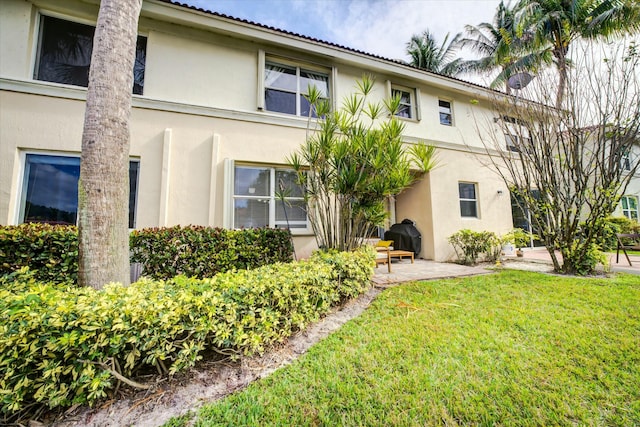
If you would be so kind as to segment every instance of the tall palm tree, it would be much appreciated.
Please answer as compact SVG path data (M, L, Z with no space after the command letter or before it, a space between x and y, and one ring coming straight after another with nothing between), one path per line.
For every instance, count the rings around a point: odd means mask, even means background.
M561 107L564 95L570 63L568 59L570 44L579 39L605 37L634 32L640 30L640 5L637 0L521 0L517 7L524 24L534 33L537 45L549 52L553 57L553 61L558 71L558 88L556 102L556 107Z
M99 288L112 281L129 284L128 215L129 193L129 162L131 97L138 23L142 0L101 0L90 66L82 144L78 200L79 208L79 284Z
M459 47L458 42L461 34L457 34L449 43L450 34L448 32L440 46L434 37L427 29L421 34L414 34L406 45L407 52L411 58L411 65L418 68L444 75L451 76L458 74L462 71L462 66L463 60L455 57Z
M496 88L504 83L506 92L510 93L511 88L505 83L511 76L519 72L528 71L533 72L541 65L550 62L550 57L545 50L537 50L532 44L533 35L517 24L515 9L501 1L497 9L492 23L483 22L477 26L469 25L465 26L466 37L459 40L460 46L469 48L482 57L478 59L463 61L463 66L466 72L475 72L482 73L500 71L491 83L489 87Z

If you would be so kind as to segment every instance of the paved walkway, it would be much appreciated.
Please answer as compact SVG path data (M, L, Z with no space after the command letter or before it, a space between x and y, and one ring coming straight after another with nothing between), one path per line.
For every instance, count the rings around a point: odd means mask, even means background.
M410 258L401 260L393 259L391 266L391 273L389 273L386 265L380 265L376 268L372 281L376 287L386 287L398 283L412 281L450 278L493 273L484 266L465 266L453 263L444 263L427 260L418 259L412 264ZM525 252L524 257L520 258L513 256L503 257L503 267L523 270L543 272L552 272L553 268L550 256L545 249L534 249ZM618 272L640 275L640 255L629 255L632 265L631 267L627 261L624 254L620 253L619 262L616 264L616 253L609 253L609 257L612 270Z
M396 283L421 280L426 280L459 277L482 274L489 274L493 271L488 270L483 267L473 267L460 265L452 263L442 263L428 260L418 259L412 264L410 259L405 258L401 260L394 259L391 264L391 273L389 273L386 265L380 265L376 268L372 282L379 287L385 287Z
M507 260L504 267L509 267L542 271L544 267L534 265L539 264L547 265L549 272L553 270L551 258L547 250L543 248L538 248L524 251L524 257L518 258L515 256L508 256L504 258ZM618 262L616 262L616 253L607 253L612 271L617 272L622 272L630 274L640 275L640 255L628 255L632 265L630 266L624 254L620 251ZM561 262L562 258L557 250L556 255ZM529 268L523 265L527 263L530 264Z

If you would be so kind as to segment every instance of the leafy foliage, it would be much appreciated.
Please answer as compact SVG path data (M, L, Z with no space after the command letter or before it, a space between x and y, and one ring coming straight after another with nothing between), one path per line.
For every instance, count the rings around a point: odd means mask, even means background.
M522 98L497 96L491 101L492 114L484 117L484 124L477 128L494 169L511 189L518 207L531 215L532 226L549 252L556 272L568 274L590 274L603 257L596 252L606 236L611 236L606 219L615 209L629 182L640 168L640 162L636 161L640 128L640 111L637 106L640 96L640 76L636 71L640 65L640 56L634 42L621 39L620 43L606 45L584 42L574 48L572 56L573 67L567 69L565 82L554 73L539 74L533 83L518 91ZM561 85L566 109L555 109L550 106L556 99ZM505 150L506 135L514 145ZM630 170L623 166L630 157ZM560 251L562 258L556 257L556 250Z
M35 405L47 404L50 408L95 401L106 396L119 379L130 377L146 367L154 367L163 374L172 374L194 365L202 356L203 349L211 349L229 355L263 352L267 346L280 341L316 320L338 302L361 293L368 288L373 271L374 255L370 247L348 253L318 253L307 261L274 264L250 270L222 273L208 279L188 278L182 275L166 281L141 280L127 287L117 284L109 284L99 291L88 287L61 287L39 282L28 269L0 278L0 380L0 406L3 414L16 414Z
M521 249L521 248L529 246L531 239L536 239L537 236L520 228L514 228L513 230L503 236L503 239L514 244L516 248Z
M342 107L336 111L331 111L327 102L321 98L317 89L310 85L307 96L319 120L315 121L309 120L308 138L299 150L288 157L287 161L297 173L298 181L305 189L304 197L309 211L309 219L320 248L350 250L360 246L367 230L374 225L381 225L386 217L384 202L386 198L398 194L415 181L417 172L426 173L435 166L435 147L421 144L406 148L402 140L403 125L395 115L400 105L400 98L396 97L383 103L372 103L367 100L374 87L374 80L366 74L357 84L357 91L344 99Z
M264 228L258 229L231 230L198 226L176 226L169 228L151 228L133 231L130 236L131 262L144 263L144 275L156 279L167 279L180 274L201 278L210 277L218 273L235 269L253 268L277 262L291 261L293 250L289 230ZM73 226L54 226L46 224L23 224L16 226L0 226L0 275L8 274L25 266L33 270L36 281L72 284L77 282L78 256L77 229Z
M53 225L36 223L30 223L17 226L0 226L0 276L8 274L21 268L27 266L34 272L34 278L38 281L46 282L65 283L69 284L77 282L78 262L78 237L76 227L72 226Z
M130 236L131 261L144 264L143 275L156 279L168 279L180 274L197 278L212 277L217 273L237 269L253 268L277 262L287 262L291 260L293 251L289 230L262 228L238 230L193 226L176 226L169 228L150 228L133 231Z
M558 72L558 79L556 101L556 108L572 106L573 99L565 99L568 81L571 77L569 71L572 66L577 66L571 59L569 52L571 46L576 41L582 39L591 39L631 34L640 30L640 6L636 0L577 0L569 1L547 0L520 0L516 8L522 22L520 24L534 33L534 44L541 54L551 55L555 66Z
M433 34L426 30L419 34L414 34L406 46L406 52L411 58L411 65L418 68L432 72L448 76L454 76L465 70L464 61L460 58L456 58L456 54L461 46L460 43L461 34L457 34L449 41L450 33L446 34L443 41L439 46Z
M486 231L477 232L469 229L462 229L450 236L448 240L454 248L458 257L459 262L466 265L472 265L477 263L480 254L485 253L490 260L495 260L495 252L491 249L499 243L497 237L494 232Z

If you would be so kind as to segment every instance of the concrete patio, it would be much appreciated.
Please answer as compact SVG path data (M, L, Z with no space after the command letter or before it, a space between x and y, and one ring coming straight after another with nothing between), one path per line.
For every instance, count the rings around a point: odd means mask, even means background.
M391 265L391 273L388 272L387 265L380 265L376 268L372 281L376 287L385 287L393 284L410 281L440 279L447 278L468 276L482 274L490 274L492 271L479 266L472 267L450 263L444 263L427 260L418 259L412 264L410 259L405 258L401 260L393 259Z
M493 265L472 266L466 266L453 263L445 263L418 259L412 264L410 259L405 258L401 260L393 259L391 265L391 273L389 273L386 265L379 265L375 268L374 276L372 280L375 286L383 288L398 283L411 281L439 279L469 276L483 274L491 274ZM542 272L553 272L553 267L549 253L543 249L536 248L525 252L524 257L506 256L502 258L502 267L522 270ZM612 271L640 275L640 255L628 255L632 265L630 267L624 254L620 253L619 259L616 264L616 253L608 253Z

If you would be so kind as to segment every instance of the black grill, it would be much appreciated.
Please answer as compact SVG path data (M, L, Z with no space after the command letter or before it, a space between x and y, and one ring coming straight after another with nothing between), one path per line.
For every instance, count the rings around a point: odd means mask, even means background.
M391 240L394 242L393 247L398 250L405 250L414 252L417 257L421 250L421 234L415 226L415 222L409 219L404 219L403 222L392 225L390 229L384 233L384 240Z

